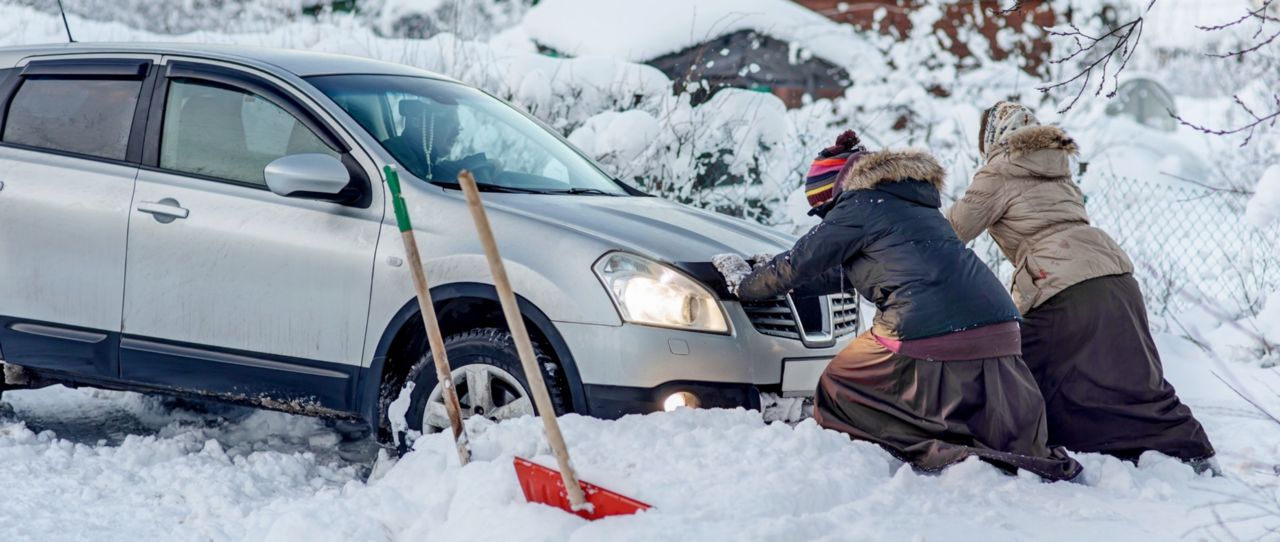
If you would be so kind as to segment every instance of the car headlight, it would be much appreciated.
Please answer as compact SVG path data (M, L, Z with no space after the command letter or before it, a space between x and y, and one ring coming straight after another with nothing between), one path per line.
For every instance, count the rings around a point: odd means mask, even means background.
M713 292L673 268L636 255L621 253L610 253L596 263L594 269L604 284L624 320L631 323L697 331L728 333L727 316Z

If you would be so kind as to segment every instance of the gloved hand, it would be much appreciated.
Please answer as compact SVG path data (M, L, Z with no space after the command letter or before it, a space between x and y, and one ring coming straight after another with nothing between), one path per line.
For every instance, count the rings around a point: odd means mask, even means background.
M739 254L721 254L713 257L711 261L718 271L724 276L728 290L736 297L741 283L752 271L751 265Z
M767 264L773 260L774 256L773 254L763 253L755 255L748 259L754 269Z

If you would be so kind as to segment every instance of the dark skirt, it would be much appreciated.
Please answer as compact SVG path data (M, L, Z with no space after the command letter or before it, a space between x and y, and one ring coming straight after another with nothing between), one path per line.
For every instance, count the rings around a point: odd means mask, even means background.
M1044 405L1030 372L1018 356L956 361L927 361L894 354L865 332L837 355L820 378L815 401L815 420L824 427L879 444L896 457L924 471L936 471L974 455L1007 470L1022 468L1053 481L1075 478L1083 468L1063 451L1048 447Z
M1203 428L1178 398L1173 387L1164 379L1161 360L1149 330L1146 311L1139 285L1130 273L1092 279L1069 287L1026 314L1022 328L1024 359L1032 372L1046 401L1050 444L1082 452L1099 452L1134 461L1145 451L1153 450L1185 460L1204 459L1215 453Z

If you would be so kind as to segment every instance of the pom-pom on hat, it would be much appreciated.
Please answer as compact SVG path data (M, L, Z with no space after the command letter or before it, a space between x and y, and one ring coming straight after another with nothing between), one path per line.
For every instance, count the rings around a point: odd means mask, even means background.
M811 207L817 207L837 196L839 174L846 166L855 162L867 153L858 136L853 130L847 130L838 136L834 145L822 150L813 162L806 178L805 193Z

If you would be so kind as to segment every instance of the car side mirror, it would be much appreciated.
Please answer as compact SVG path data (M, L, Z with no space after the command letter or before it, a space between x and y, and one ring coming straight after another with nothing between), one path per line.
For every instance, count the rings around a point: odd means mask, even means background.
M332 200L341 195L350 183L351 177L345 165L339 160L329 155L317 153L307 153L285 156L274 160L265 167L264 175L268 188L278 196Z

